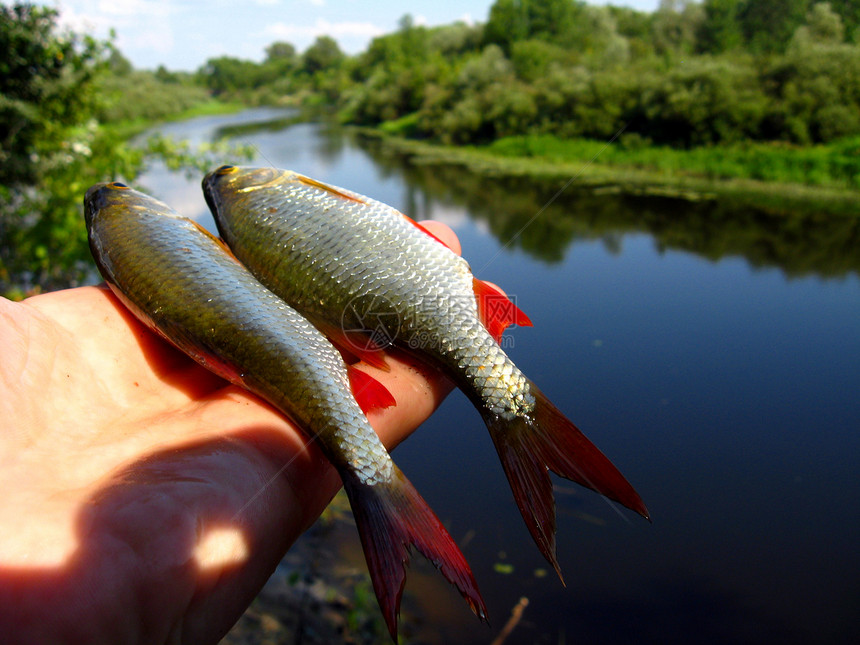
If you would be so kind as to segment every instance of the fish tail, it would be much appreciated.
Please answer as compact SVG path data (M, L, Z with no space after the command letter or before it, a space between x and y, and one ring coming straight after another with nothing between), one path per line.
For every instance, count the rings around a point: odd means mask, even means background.
M399 608L412 546L432 562L448 581L457 588L475 614L486 622L486 609L467 561L441 522L401 471L395 466L391 481L372 484L362 483L354 474L345 473L343 479L359 532L375 593L392 638L397 642L397 627Z
M535 398L535 408L530 414L507 419L485 410L483 414L520 511L534 540L542 553L563 580L556 556L555 533L555 509L549 470L588 488L631 509L650 520L648 511L639 495L608 458L529 381L530 390Z

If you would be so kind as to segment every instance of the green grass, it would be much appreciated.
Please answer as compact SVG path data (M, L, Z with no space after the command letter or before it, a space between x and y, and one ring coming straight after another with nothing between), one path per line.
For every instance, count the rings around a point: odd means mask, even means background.
M558 163L579 163L647 171L666 176L686 176L713 180L744 179L766 182L860 190L860 137L847 138L831 144L801 147L782 143L754 143L696 148L685 150L649 145L635 135L623 136L611 144L590 140L565 140L546 135L528 135L500 139L483 148L476 148L502 157L535 159Z
M684 150L653 146L632 135L611 143L584 139L564 140L552 136L534 135L503 138L485 146L449 146L390 135L379 129L359 129L363 135L380 139L385 147L411 158L413 163L460 165L473 172L490 176L531 177L542 180L569 181L580 187L613 192L670 196L688 199L730 199L740 205L780 212L798 211L860 215L860 138L847 139L828 145L802 147L783 144L755 143Z

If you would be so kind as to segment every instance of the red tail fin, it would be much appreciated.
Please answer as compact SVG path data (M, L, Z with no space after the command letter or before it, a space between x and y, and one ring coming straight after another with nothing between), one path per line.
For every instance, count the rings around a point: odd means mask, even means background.
M555 552L555 512L551 481L547 470L580 484L624 505L649 520L648 512L641 498L608 458L529 381L531 392L535 398L535 408L531 415L505 419L489 412L483 414L521 513L533 538L543 554L561 576Z
M401 598L412 545L435 565L450 583L456 586L475 614L486 621L486 609L466 559L437 517L403 474L396 467L392 481L371 485L363 484L354 476L347 474L343 476L344 487L348 495L359 532L370 574L380 607L392 637L397 641L397 623Z

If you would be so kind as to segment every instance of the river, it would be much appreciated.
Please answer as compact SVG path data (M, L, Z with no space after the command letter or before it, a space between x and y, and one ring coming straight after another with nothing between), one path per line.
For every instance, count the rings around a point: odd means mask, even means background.
M164 133L201 142L226 133L258 150L254 164L289 168L384 201L416 219L434 218L453 226L476 276L500 284L534 322L534 327L508 331L508 354L614 462L643 496L652 514L653 525L568 482L557 479L558 555L567 586L563 586L534 547L517 511L486 429L468 401L457 391L393 456L461 544L487 602L493 627L481 626L443 582L417 574L407 579L407 600L417 606L413 643L490 643L522 596L530 601L506 643L849 643L860 634L860 226L860 219L754 211L737 205L577 191L575 181L556 197L561 186L468 175L460 168L413 164L376 143L314 124L286 124L283 112L260 108L236 115L202 118L162 127ZM153 167L137 184L213 229L198 181ZM354 555L358 536L351 529L337 547Z

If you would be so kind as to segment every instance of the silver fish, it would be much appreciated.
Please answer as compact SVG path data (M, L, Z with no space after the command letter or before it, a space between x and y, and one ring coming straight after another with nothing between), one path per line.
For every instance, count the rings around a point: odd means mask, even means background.
M561 576L555 550L555 512L549 470L599 492L648 518L648 511L638 494L614 466L517 367L498 344L502 333L509 324L531 324L527 317L498 290L472 276L468 263L411 219L387 205L342 188L332 187L289 170L224 166L206 175L202 189L223 238L235 254L266 286L298 310L339 345L349 348L370 363L375 350L390 344L405 349L443 371L464 391L481 413L493 439L522 516L539 549Z

